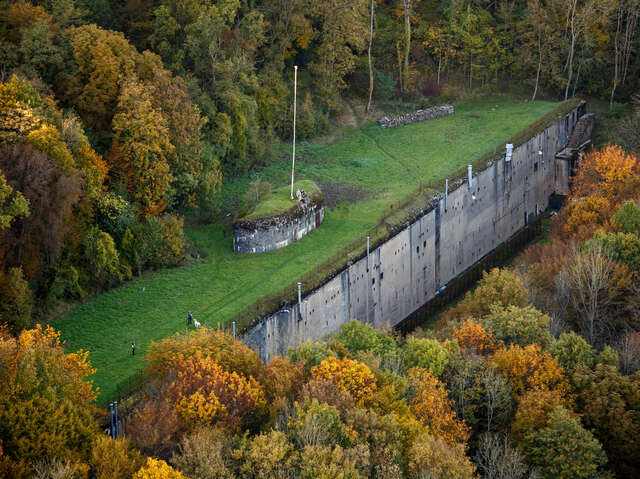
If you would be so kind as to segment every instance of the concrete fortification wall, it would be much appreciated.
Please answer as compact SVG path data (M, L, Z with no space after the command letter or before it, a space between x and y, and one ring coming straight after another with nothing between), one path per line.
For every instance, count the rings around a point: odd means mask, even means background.
M473 176L471 189L466 181L440 198L433 209L360 260L352 264L335 277L294 305L262 320L245 334L244 341L257 349L264 360L286 353L288 348L307 340L316 341L337 330L352 318L382 329L393 327L434 297L440 289L523 228L547 208L550 195L567 191L569 162L554 157L564 147L585 107L579 107L514 150L510 161L499 160Z
M235 252L246 253L260 253L282 248L300 239L314 229L320 226L324 218L324 208L318 204L311 204L298 215L275 216L262 222L256 221L252 222L248 221L244 222L247 226L234 226L234 236L233 247Z

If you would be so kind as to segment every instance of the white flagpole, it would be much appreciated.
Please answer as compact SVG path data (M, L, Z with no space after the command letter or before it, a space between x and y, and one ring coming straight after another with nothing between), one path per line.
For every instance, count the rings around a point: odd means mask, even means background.
M293 145L292 162L291 185L291 200L295 199L294 198L293 187L294 189L294 180L295 158L295 152L296 130L296 109L297 97L296 99L297 91L297 71L298 67L294 65L294 107L293 130Z

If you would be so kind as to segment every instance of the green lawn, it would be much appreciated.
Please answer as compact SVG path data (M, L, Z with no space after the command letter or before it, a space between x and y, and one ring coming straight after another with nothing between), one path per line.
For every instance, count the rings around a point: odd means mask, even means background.
M285 186L275 189L264 199L258 203L253 211L241 219L245 220L264 218L281 214L286 212L294 207L299 203L295 195L297 190L304 190L308 198L315 194L319 189L316 183L311 180L302 180L300 181L295 181L293 190L295 199L291 200L291 187L290 183Z
M224 324L239 314L249 305L310 274L319 265L365 234L389 209L391 204L398 204L421 184L440 180L489 151L502 148L506 140L557 106L547 102L516 102L502 97L475 101L457 105L455 114L449 117L392 129L383 129L372 123L346 133L331 144L306 142L298 144L299 155L296 162L296 179L314 179L320 186L331 183L355 187L366 193L361 200L328 209L322 226L298 242L283 249L257 255L233 254L231 236L223 237L223 227L219 224L187 229L188 238L205 251L207 256L184 267L150 273L111 290L79 306L55 323L72 349L89 349L91 363L98 369L93 381L101 390L100 404L114 397L117 384L144 367L143 357L148 344L187 328L186 319L187 311L192 310L195 318L207 326ZM285 187L290 179L290 157L284 154L259 174L276 187ZM223 197L228 198L245 191L255 174L229 180L223 187ZM130 355L131 340L136 341L136 357Z

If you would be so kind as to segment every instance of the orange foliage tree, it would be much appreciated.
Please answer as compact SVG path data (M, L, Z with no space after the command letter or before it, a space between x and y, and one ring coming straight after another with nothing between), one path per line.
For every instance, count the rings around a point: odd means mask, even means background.
M168 387L167 396L177 411L187 423L211 424L215 422L219 422L234 430L260 416L266 406L265 396L263 388L253 377L226 371L210 358L197 354L187 358L180 356L174 359L172 372L175 378Z
M357 404L362 405L371 401L377 389L376 379L371 370L363 363L347 358L339 359L332 357L323 360L319 365L312 367L311 372L314 379L325 379L333 381L337 387L349 394Z
M228 372L234 371L245 376L252 376L261 383L265 383L266 371L265 366L256 352L230 335L214 329L202 327L186 334L176 334L157 343L152 343L144 359L149 363L149 372L152 376L159 377L163 376L171 369L174 359L179 355L189 357L199 352L204 356L210 357L216 363Z
M563 370L556 360L547 351L543 351L539 345L532 344L522 348L517 345L513 345L507 349L503 348L496 351L490 358L500 372L509 382L517 395L521 395L526 391L538 389L543 390L557 390L562 396L568 391L569 387L563 374Z
M415 390L415 395L411 401L411 411L427 428L430 434L441 438L450 444L464 442L469 438L470 428L462 421L457 420L452 401L448 397L444 384L424 369L414 368L409 371L409 377Z
M597 228L605 225L614 211L614 206L620 204L628 199L636 199L640 193L640 158L635 154L627 152L617 145L608 145L600 150L585 154L581 156L577 173L574 179L569 204L567 209L565 226L562 231L565 237L572 237L582 240L589 238Z
M487 332L481 324L470 319L467 319L461 326L460 328L455 328L452 336L458 343L462 349L485 355L494 352L497 346L496 342L490 332Z

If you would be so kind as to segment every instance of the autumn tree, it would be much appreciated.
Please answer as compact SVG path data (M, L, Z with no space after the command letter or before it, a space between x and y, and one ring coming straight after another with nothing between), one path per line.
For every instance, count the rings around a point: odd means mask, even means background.
M202 428L184 436L179 445L178 452L173 455L172 462L180 471L188 477L203 479L217 479L228 478L234 478L230 439L228 433L223 429ZM271 454L277 456L278 444L273 437L269 444L273 447Z
M90 464L95 475L96 479L108 479L116 477L130 477L143 466L143 460L139 452L133 448L129 440L125 438L119 439L113 439L105 435L98 437L92 446L91 453Z
M176 470L162 460L158 460L148 457L146 464L133 475L133 479L187 479L181 472Z
M113 130L114 134L109 161L118 179L126 185L130 196L141 209L144 214L157 214L165 208L167 203L166 192L173 178L171 174L168 159L176 150L169 140L169 133L165 120L159 112L153 108L150 96L142 84L130 82L123 87L118 101L116 113L113 119Z
M14 191L12 187L8 184L5 177L0 172L0 230L9 227L14 219L27 216L29 215L29 203L19 191Z
M547 479L560 477L589 478L597 477L606 461L606 457L599 442L588 430L584 429L577 418L573 417L563 408L556 408L550 414L548 425L542 429L533 431L526 435L522 447L529 463L536 467L542 478Z
M639 473L640 455L639 443L640 439L640 381L637 374L633 376L623 376L612 366L600 364L593 370L582 369L575 372L572 377L576 399L576 410L581 414L584 425L594 433L603 446L609 460L609 467L622 477L633 477Z
M517 448L513 447L509 439L506 435L488 433L481 436L476 455L476 462L484 477L493 479L498 478L507 477L511 479L524 479L530 475L524 457Z
M4 379L0 387L0 437L5 454L14 459L21 458L31 461L44 457L73 460L86 456L98 431L98 426L94 418L96 391L86 378L94 372L87 360L88 352L65 353L58 333L49 327L43 329L39 324L35 329L23 330L17 339L11 337L4 331L0 332L0 362Z
M229 373L233 372L257 379L260 383L264 383L266 374L265 366L256 352L230 335L212 328L199 328L184 334L176 334L156 343L151 343L145 359L149 362L149 372L154 376L161 377L169 372L176 357L181 356L188 358L197 353L210 359Z
M405 366L408 369L415 367L428 370L433 376L438 377L442 374L449 360L449 353L441 343L437 339L419 338L412 336L407 339L404 351Z
M483 318L482 322L485 327L497 341L500 341L507 345L516 344L523 346L536 343L544 346L550 338L548 327L550 321L550 317L531 306L524 307L512 306L505 308L498 306L492 306L488 315Z
M458 420L452 406L452 402L448 396L444 384L425 370L413 369L408 372L416 394L411 400L411 409L414 414L427 428L429 434L439 437L451 444L466 441L469 436L469 427L462 421Z
M427 434L422 434L414 441L409 452L408 462L409 478L416 479L430 478L437 479L473 479L476 468L465 453L465 446L461 444L451 444L439 437Z
M524 307L528 304L527 293L519 277L512 270L495 268L484 272L482 278L477 284L476 288L466 293L465 297L456 306L445 313L447 318L454 318L465 319L470 318L480 319L491 312L491 306L496 305L504 307L512 306Z
M313 367L311 371L312 376L317 379L326 379L334 382L337 387L346 392L352 397L357 404L363 404L370 403L377 388L375 377L369 368L363 363L347 358L340 359L334 358L327 358L318 365Z
M12 226L4 230L0 233L2 247L0 252L6 264L13 266L22 265L25 276L32 280L38 278L41 268L51 267L59 257L64 247L66 238L71 228L70 217L73 207L77 202L81 193L81 180L77 171L64 172L58 169L53 159L29 145L16 144L3 146L0 150L0 169L4 174L8 183L14 190L19 191L29 202L30 215L13 222Z
M486 330L480 323L468 318L459 328L455 327L452 336L458 343L463 350L470 351L476 354L485 355L489 354L495 351L497 344L491 333Z
M566 237L572 237L582 240L589 238L598 227L604 226L606 222L615 211L614 205L622 204L625 200L637 197L640 193L640 162L637 155L625 152L621 147L614 145L607 145L601 149L581 155L580 164L573 182L570 199L566 214L566 223L562 231Z
M187 425L220 423L232 430L259 420L266 406L263 388L253 377L226 371L209 357L203 357L199 352L188 358L179 356L172 361L171 369L173 378L167 390L167 396Z
M558 338L549 344L549 351L557 360L560 365L567 371L571 371L581 366L588 368L592 368L596 362L596 353L591 346L581 336L571 330L570 332L561 334Z
M562 369L551 355L535 343L522 348L517 345L513 345L508 348L504 348L497 351L491 356L491 360L510 383L515 393L521 395L526 391L535 389L548 390L557 390L561 395L568 393L568 386Z
M488 363L485 359L469 356L454 360L447 368L443 377L446 381L449 395L453 402L453 406L457 416L471 427L475 433L490 431L504 431L512 419L515 407L515 401L512 388L492 364Z

